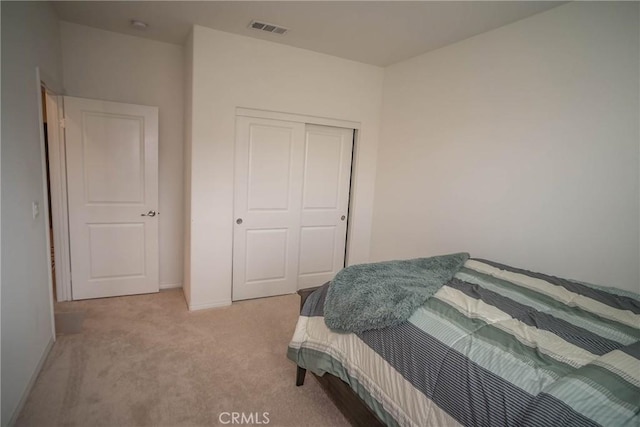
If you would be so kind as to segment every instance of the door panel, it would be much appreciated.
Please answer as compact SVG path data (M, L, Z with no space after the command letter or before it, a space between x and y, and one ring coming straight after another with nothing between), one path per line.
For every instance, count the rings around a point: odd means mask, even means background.
M237 220L234 231L233 266L233 299L237 300L292 293L300 288L319 285L332 278L344 265L344 260L353 135L353 130L309 125L293 122L237 116L234 213Z
M304 138L304 124L292 122L237 117L234 213L242 222L235 224L233 256L233 299L237 300L290 293L296 292L297 262L291 260L292 254L296 253L299 238L301 183L303 164L303 146L298 142Z
M353 141L353 130L349 129L310 125L306 125L305 140L305 167L303 193L304 202L301 213L302 236L299 248L298 288L303 288L320 285L332 279L344 266L350 182Z
M143 203L144 193L144 123L142 118L90 112L84 112L83 117L83 133L82 137L83 161L87 195L86 200L90 203Z
M337 209L340 195L340 177L344 142L341 135L336 135L324 133L318 133L307 130L307 138L305 150L305 166L303 202L303 208L307 210L312 209Z
M253 123L250 128L248 153L249 157L248 174L248 210L287 210L289 206L289 189L291 178L291 159L293 147L293 130L285 127L266 126Z
M336 226L323 226L319 227L301 227L300 254L313 254L316 256L300 256L299 272L300 276L332 273L334 268L334 257L336 233Z
M246 283L257 282L271 280L285 280L287 275L288 229L260 229L258 230L248 230L246 234L247 243L246 244Z
M157 146L158 108L70 97L64 97L70 242L73 300L154 292L159 291L158 254L158 216L142 216L147 212L156 210L158 205Z
M90 279L97 279L122 277L143 277L145 272L144 251L145 230L143 224L134 224L122 223L118 224L88 224L89 234Z

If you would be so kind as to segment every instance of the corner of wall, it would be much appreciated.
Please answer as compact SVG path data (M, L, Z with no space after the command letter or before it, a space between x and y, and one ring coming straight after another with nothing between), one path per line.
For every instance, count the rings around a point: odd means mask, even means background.
M193 88L193 48L194 28L192 27L184 45L184 72L185 80L184 89L185 93L184 112L184 118L185 122L184 131L184 218L184 246L183 287L183 292L187 305L190 305L191 299L191 271L192 267L191 258L191 209L192 157Z

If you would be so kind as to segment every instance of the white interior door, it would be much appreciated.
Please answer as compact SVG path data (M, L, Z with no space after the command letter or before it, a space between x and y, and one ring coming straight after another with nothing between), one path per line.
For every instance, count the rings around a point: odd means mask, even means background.
M157 292L159 288L158 243L158 220L156 211L158 203L158 109L154 107L125 104L70 97L65 97L64 101L71 268L73 300L81 299Z
M296 292L297 264L293 256L297 251L299 236L303 157L304 124L300 123L243 117L238 117L235 172L235 205L236 223L234 233L233 279L233 299L238 300Z
M305 125L304 123L244 117L237 117L235 177L235 220L233 260L233 299L237 300L292 293L299 288L322 284L343 267L346 235L346 221L349 192L353 130Z
M298 288L318 286L332 279L344 266L351 169L353 138L353 129L347 129L323 126L306 125L304 153L304 168L299 251Z

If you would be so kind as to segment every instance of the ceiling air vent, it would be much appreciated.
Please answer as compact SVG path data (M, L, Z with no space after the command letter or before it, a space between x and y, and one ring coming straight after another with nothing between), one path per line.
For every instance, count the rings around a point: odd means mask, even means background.
M276 25L258 21L253 20L248 27L252 29L260 30L271 33L282 35L284 35L289 29L282 27Z

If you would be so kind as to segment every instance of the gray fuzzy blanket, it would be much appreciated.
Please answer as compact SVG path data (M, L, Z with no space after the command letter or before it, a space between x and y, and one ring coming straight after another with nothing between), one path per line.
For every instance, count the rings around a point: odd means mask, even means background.
M340 271L331 283L327 292L324 310L325 323L331 330L342 332L359 332L393 326L405 321L430 297L453 277L470 256L466 253L455 254L408 260L394 261L349 266Z

